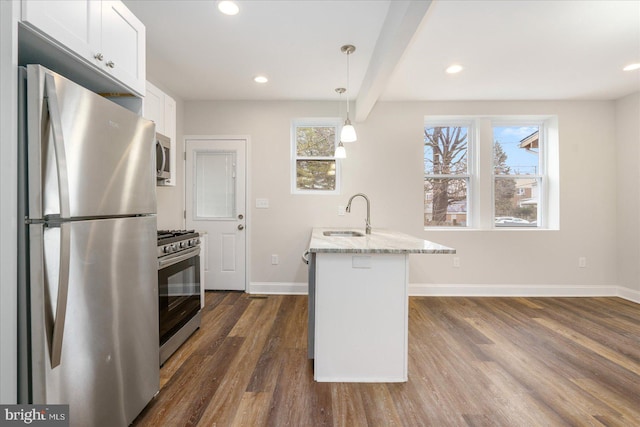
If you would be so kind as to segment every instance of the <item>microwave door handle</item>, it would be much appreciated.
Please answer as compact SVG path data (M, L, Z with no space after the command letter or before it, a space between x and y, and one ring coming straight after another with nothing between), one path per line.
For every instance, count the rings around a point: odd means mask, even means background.
M53 141L57 171L60 212L60 219L70 219L69 188L66 157L61 118L54 76L46 72L45 77L45 96L49 113L51 127L53 135ZM56 312L50 348L51 365L53 369L60 364L65 321L67 306L67 299L69 283L70 243L70 223L60 223L60 258Z
M162 159L161 166L159 170L157 170L158 175L159 174L165 170L166 162L166 154L163 146L159 140L156 140L156 144L158 147L159 145L160 151L162 154Z

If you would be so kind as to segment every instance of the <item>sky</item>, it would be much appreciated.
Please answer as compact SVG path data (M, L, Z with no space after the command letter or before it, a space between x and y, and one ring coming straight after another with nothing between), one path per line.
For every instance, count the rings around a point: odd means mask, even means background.
M501 145L503 150L508 156L506 161L507 165L511 167L512 172L519 172L523 174L533 173L537 173L538 161L538 156L526 151L525 149L519 147L520 141L538 130L538 126L505 126L503 127L494 127L494 141L498 141Z
M538 126L493 126L493 142L498 141L501 145L503 150L507 156L506 163L511 169L511 173L530 174L534 174L538 172L538 167L539 161L538 156L524 149L519 147L521 140L538 130ZM432 156L431 148L425 147L425 159L430 159Z

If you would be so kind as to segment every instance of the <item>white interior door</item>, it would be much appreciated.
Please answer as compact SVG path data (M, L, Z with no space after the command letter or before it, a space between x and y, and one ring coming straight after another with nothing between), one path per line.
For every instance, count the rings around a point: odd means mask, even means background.
M226 290L245 290L246 282L246 139L216 139L187 139L185 143L186 151L186 228L208 233L202 237L207 248L205 259L200 259L204 264L204 278L205 289Z

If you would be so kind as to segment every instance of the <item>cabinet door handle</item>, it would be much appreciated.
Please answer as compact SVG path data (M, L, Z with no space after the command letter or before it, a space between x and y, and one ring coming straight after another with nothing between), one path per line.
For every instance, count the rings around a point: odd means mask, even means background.
M112 61L108 61L105 65L108 67L113 69L115 67L115 63Z
M104 58L102 53L96 53L94 56L94 58L98 60L98 61L102 61L103 59Z
M244 225L241 224L237 226L238 230L242 230L244 229Z

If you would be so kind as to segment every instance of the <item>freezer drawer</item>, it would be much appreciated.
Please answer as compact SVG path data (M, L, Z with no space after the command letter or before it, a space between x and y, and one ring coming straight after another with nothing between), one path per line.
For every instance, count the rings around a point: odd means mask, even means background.
M53 227L41 224L30 226L31 276L31 331L33 388L32 393L33 403L69 403L72 426L128 426L159 389L158 289L157 283L156 234L156 217L139 217L70 222ZM69 234L69 276L64 325L59 366L52 368L50 348L52 324L62 312L57 304L60 259L61 235Z

